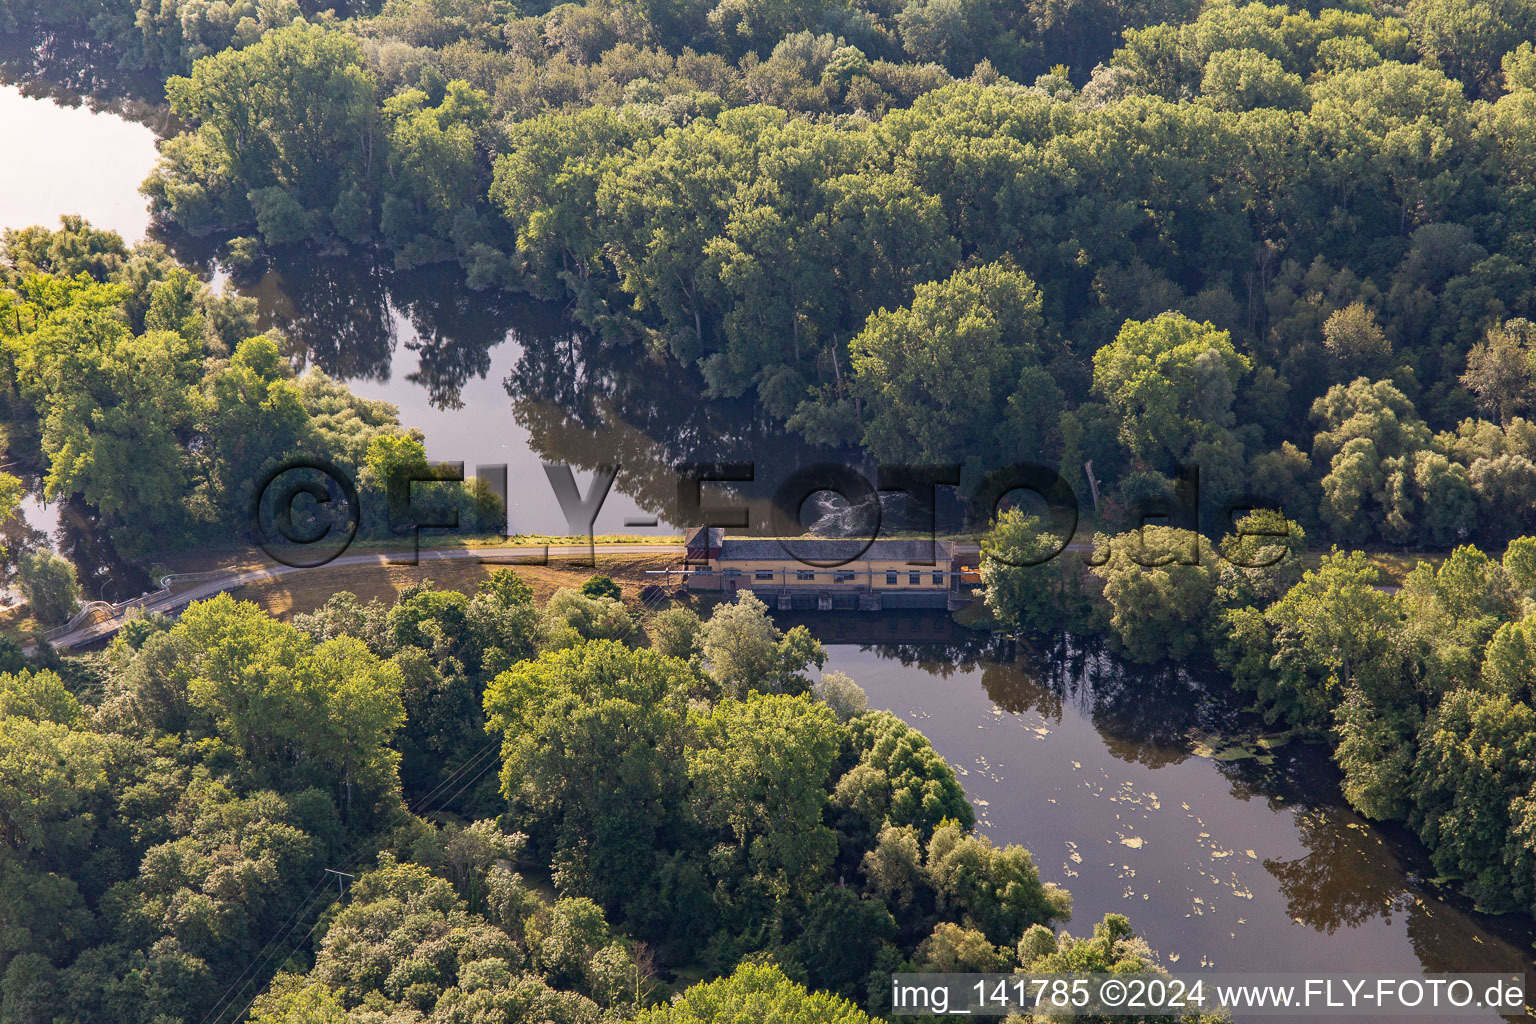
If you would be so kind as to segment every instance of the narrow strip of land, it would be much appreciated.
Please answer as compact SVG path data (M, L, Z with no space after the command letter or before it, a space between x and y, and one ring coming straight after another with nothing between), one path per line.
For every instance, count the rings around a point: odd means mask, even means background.
M265 582L298 573L321 573L341 567L374 565L381 566L409 564L410 555L407 551L343 555L321 567L298 567L279 564L244 570L235 569L225 574L181 588L174 587L137 605L147 613L170 613L187 605L248 584ZM573 559L593 555L648 555L683 554L682 546L632 543L598 544L591 545L555 545L461 548L422 550L417 557L419 564L447 561L477 560L488 563L535 564L534 559ZM70 648L93 642L114 634L126 621L124 610L89 620L50 640L54 648Z

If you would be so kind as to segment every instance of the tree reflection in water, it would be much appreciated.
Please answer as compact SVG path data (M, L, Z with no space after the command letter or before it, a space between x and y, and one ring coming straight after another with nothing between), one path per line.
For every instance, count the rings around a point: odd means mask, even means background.
M1402 826L1371 824L1340 805L1301 810L1294 818L1308 854L1292 860L1265 859L1264 866L1276 880L1286 900L1288 915L1306 926L1328 934L1359 927L1377 919L1387 926L1400 914L1415 954L1426 972L1523 972L1529 964L1519 950L1531 948L1533 935L1530 918L1521 915L1489 916L1475 913L1464 898L1427 880L1432 869L1421 843ZM1336 784L1317 791L1334 793Z
M753 463L753 482L710 486L705 504L748 506L753 532L772 533L771 498L794 471L821 461L856 466L872 480L875 472L855 450L815 448L798 442L748 401L706 398L699 374L636 344L606 345L570 320L565 307L503 292L469 290L455 266L445 265L400 272L373 262L370 254L320 254L296 248L281 253L265 273L239 290L259 300L262 326L282 330L298 365L313 365L340 379L389 382L399 340L416 356L417 366L404 380L423 389L436 409L460 409L464 385L489 374L492 350L505 342L517 346L517 361L503 382L516 422L529 432L529 448L541 459L589 472L601 465L619 465L616 488L663 522L680 525L678 464L694 462ZM210 268L215 255L191 238L167 238L179 257ZM908 527L887 522L885 529Z
M87 105L90 110L111 113L144 124L163 138L179 129L163 101L164 91L163 81L148 71L124 71L117 52L109 49L87 33L18 30L0 34L0 82L18 86L25 96L50 99L64 106Z
M1039 700L1021 701L1021 695L1042 687L1054 695L1059 703L1069 702L1092 724L1116 759L1156 767L1177 763L1192 755L1192 737L1235 730L1241 719L1237 706L1196 675L1177 665L1139 666L1114 656L1100 639L1060 634L1021 647L1019 656L1005 664L986 665L982 679L990 697L1005 710L1040 709Z
M1244 840L1259 850L1298 843L1305 853L1291 858L1270 856L1261 859L1290 920L1328 935L1371 926L1403 929L1425 971L1524 971L1533 936L1530 918L1518 915L1494 918L1474 913L1464 900L1426 881L1431 870L1421 844L1404 827L1369 823L1342 804L1338 773L1323 744L1294 740L1274 750L1271 764L1253 757L1208 761L1239 801L1262 800L1276 813L1273 832L1267 825ZM1197 760L1197 748L1269 731L1260 718L1246 710L1247 696L1234 693L1219 671L1171 665L1139 666L1118 660L1100 640L1061 635L1013 645L984 632L962 640L933 644L867 642L867 651L945 679L957 668L977 671L988 699L1004 712L1039 715L1055 730L1066 717L1089 721L1105 748L1118 760L1157 769ZM1204 866L1208 852L1198 842L1186 851L1163 854ZM940 724L937 736L962 734L972 726L965 720ZM1178 871L1168 863L1154 877ZM1014 772L1025 774L1028 765L1013 765Z
M705 506L747 508L747 530L759 536L787 534L816 521L818 531L858 536L927 530L931 523L894 491L854 509L825 493L774 516L774 495L797 471L827 463L855 470L873 484L878 469L859 449L810 446L747 399L710 397L700 374L634 339L608 342L572 321L568 307L506 292L471 290L455 265L446 264L402 272L377 262L378 252L325 252L293 246L273 256L267 270L239 289L259 302L262 326L282 331L297 365L314 365L336 378L389 383L399 342L417 358L404 384L424 390L433 408L460 410L465 385L490 373L494 348L513 344L517 360L502 381L515 422L528 433L528 449L542 461L567 464L579 472L617 464L616 489L663 523L681 528L699 517L681 506L678 466L689 463L752 464L752 481L708 485ZM211 271L219 256L200 240L163 235L178 257ZM939 530L952 531L960 527L960 502L949 488L938 489Z
M368 259L348 256L321 256L302 249L283 253L283 259L254 282L239 289L257 300L262 328L280 330L288 341L289 353L300 366L313 365L332 376L343 379L389 381L397 335L390 297L390 272ZM187 248L177 248L178 255L187 258Z
M944 679L998 663L998 643L991 632L961 627L946 610L888 610L876 615L865 612L841 611L814 613L774 613L775 622L784 630L802 624L824 644L855 644L908 667L915 667L927 674Z
M820 448L799 441L746 400L708 398L698 373L635 346L606 346L582 329L547 321L522 323L513 333L523 350L516 366L504 382L518 423L530 432L530 445L544 461L563 462L588 472L600 465L619 465L616 487L664 522L680 526L693 517L679 506L679 465L686 463L752 463L753 481L708 485L704 505L746 507L750 531L760 535L775 535L772 503L776 490L797 471L821 462L854 467L873 480L874 470L856 450ZM800 509L784 509L788 521L795 522Z
M1266 859L1263 866L1275 877L1287 902L1287 914L1308 926L1331 935L1341 927L1357 927L1374 917L1384 917L1389 924L1391 915L1413 905L1413 898L1403 886L1407 875L1395 852L1378 832L1341 807L1302 809L1294 818L1308 852L1304 857L1286 861Z
M395 271L372 250L323 252L296 245L279 251L252 278L238 281L237 290L257 300L262 328L280 330L287 340L290 354L300 367L311 365L338 379L390 382L394 357L403 333L405 349L415 352L419 366L404 379L425 391L433 408L462 409L462 388L470 381L489 374L492 349L516 337L515 327L536 337L555 336L562 317L558 307L502 291L475 291L467 287L456 265L441 264L405 272ZM170 231L159 235L181 259L211 272L220 255L205 243Z
M1528 951L1535 945L1530 917L1514 914L1491 918L1484 915L1443 912L1447 903L1454 903L1457 897L1446 895L1443 902L1432 897L1416 898L1407 909L1407 932L1415 953L1428 972L1482 971L1524 973L1534 966Z
M470 379L484 378L491 368L490 350L508 340L517 325L533 323L555 316L549 304L500 291L473 291L463 284L463 273L457 266L444 264L392 276L387 288L390 304L408 319L416 336L405 345L418 355L419 368L407 376L407 380L425 389L434 408L462 409L461 392Z
M99 514L94 507L76 498L59 503L58 526L54 534L56 550L77 566L82 591L85 599L119 602L139 595L154 585L144 568L122 557L99 522Z

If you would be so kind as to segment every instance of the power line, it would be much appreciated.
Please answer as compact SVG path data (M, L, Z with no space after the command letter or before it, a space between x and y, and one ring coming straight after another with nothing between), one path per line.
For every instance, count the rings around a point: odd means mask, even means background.
M419 815L426 804L430 803L455 782L460 774L471 769L476 763L499 747L501 739L492 739L462 764L455 771L445 778L431 791L417 799L414 806L408 807L411 813Z
M345 872L330 868L325 868L325 872L336 876L338 884L338 897L344 896L345 892L345 879L355 879L354 875Z
M480 779L491 766L496 763L494 759L490 759L462 786L450 797L444 801L445 804L450 803Z
M263 984L233 1019L235 1021L242 1019L250 1010L256 1000L260 998L267 986ZM299 941L299 946L308 941L318 926L323 915L318 917L307 933ZM338 902L341 897L337 896Z
M238 989L242 989L256 978L247 979L247 975L260 966L264 966L274 948L281 942L297 923L303 910L312 902L326 883L326 877L323 873L320 878L269 942L253 957L242 972L224 991L214 1005L201 1019L200 1024L206 1024L210 1021L218 1019Z
M241 1011L232 1020L238 1021L262 994L270 980L260 981L261 970L271 958L277 947L296 926L303 910L312 902L331 874L337 875L339 884L345 872L327 867L320 878L274 937L269 941L241 974L223 993L215 1005L202 1019L201 1024L218 1019L226 1006L232 1004L231 996L238 998L238 992L253 982L259 982L257 991ZM447 798L440 800L443 805L450 803L480 779L491 766L498 762L492 755L498 750L501 740L492 739L446 777L430 792L417 799L416 806L406 808L418 816L426 812L429 804L436 802L449 787L468 771L474 773ZM358 850L340 862L341 869L353 866L364 857L365 850ZM324 911L293 948L301 948L317 929ZM254 968L257 972L250 979L246 977Z

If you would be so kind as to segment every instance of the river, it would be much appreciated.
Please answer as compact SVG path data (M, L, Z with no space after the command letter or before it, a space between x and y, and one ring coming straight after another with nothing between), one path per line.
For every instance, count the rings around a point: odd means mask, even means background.
M1069 887L1076 903L1071 928L1085 933L1105 912L1124 912L1171 969L1306 971L1520 971L1532 962L1529 920L1482 916L1435 891L1419 844L1399 830L1382 830L1343 809L1325 750L1296 744L1232 761L1224 738L1253 727L1216 685L1173 670L1139 672L1082 646L1005 659L942 616L887 616L817 621L835 667L858 679L872 699L920 728L959 772L986 835L1031 848L1044 877ZM423 429L432 458L509 466L511 528L525 532L565 533L568 528L539 463L570 462L584 493L594 466L618 464L616 489L595 524L598 532L665 532L678 492L672 465L692 458L759 463L759 501L789 469L816 456L740 405L702 401L695 376L599 345L564 321L558 308L464 289L449 269L398 274L353 258L296 256L240 287L260 301L264 321L287 331L297 363L321 366L365 396L395 402L405 424ZM151 234L138 185L154 162L154 110L73 107L27 96L0 86L0 128L14 143L0 169L0 227L57 223L60 213L78 212L134 241ZM63 535L55 520L33 503L32 525ZM645 516L659 520L655 528L628 525Z
M734 488L735 500L750 506L754 523L766 527L773 490L794 469L818 460L848 460L849 454L791 444L742 402L705 400L697 373L603 346L567 322L559 305L467 289L457 268L439 266L398 273L366 255L293 252L248 280L231 280L215 263L201 262L205 277L258 300L262 326L283 330L296 365L318 367L366 398L386 400L399 407L402 423L423 430L430 459L464 463L468 475L485 465L508 467L508 533L568 534L574 531L541 465L567 463L585 496L599 466L616 466L617 478L592 527L595 532L658 535L678 533L676 463L755 461L757 480ZM114 107L70 106L27 96L13 85L0 86L0 128L8 138L26 138L0 169L0 228L58 224L60 214L77 212L134 242L147 237L168 242L184 260L202 256L197 240L157 236L138 188L156 160L153 110L136 110L132 121ZM45 532L57 529L57 514L30 499L28 521Z
M360 396L396 403L404 423L423 429L432 459L466 462L469 474L482 464L509 466L509 532L564 534L569 529L526 428L516 420L504 385L524 355L508 319L482 309L458 319L456 333L442 323L445 303L473 300L443 274L392 275L387 286L357 288L333 308L312 300L323 286L355 287L356 261L330 260L317 269L304 265L273 271L238 289L261 300L264 324L286 327L305 321L294 335L314 344L295 355L347 381ZM0 228L56 224L63 213L81 213L96 227L115 230L132 245L151 233L146 202L137 190L157 159L154 130L111 110L67 105L24 95L17 86L0 86L0 129L6 138L23 141L0 164ZM618 490L603 506L594 527L599 532L662 533L671 529L625 526L646 514ZM58 525L57 512L33 498L27 504L29 523L51 533ZM572 460L582 493L590 488L590 473L580 468L606 462L600 450ZM473 352L467 365L441 366L431 360L446 347L458 353ZM294 294L284 278L302 278L305 286ZM357 338L342 327L345 321L360 325Z
M1396 974L1529 971L1533 936L1528 918L1481 915L1427 881L1435 875L1419 842L1400 828L1382 829L1344 807L1326 747L1295 742L1235 759L1228 738L1260 728L1218 678L1201 678L1175 668L1138 669L1104 653L1096 643L1064 640L1054 649L1008 656L931 616L911 615L861 623L856 619L815 626L828 644L827 670L845 671L867 691L871 706L889 709L923 732L958 772L983 832L996 842L1029 847L1043 878L1069 888L1075 901L1069 931L1085 935L1105 913L1124 913L1173 973L1194 975L1202 970Z

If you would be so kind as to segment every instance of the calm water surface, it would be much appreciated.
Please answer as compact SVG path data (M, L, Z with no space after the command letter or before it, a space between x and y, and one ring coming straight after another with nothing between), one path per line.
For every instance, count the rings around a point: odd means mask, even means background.
M754 523L766 528L771 494L791 471L819 459L849 460L848 452L815 451L791 442L744 403L703 400L698 375L665 361L602 345L567 321L561 306L466 288L456 267L432 267L401 273L367 253L290 253L234 287L258 300L262 325L283 330L297 364L321 368L366 398L387 400L399 408L403 424L423 430L432 460L463 462L468 474L480 466L507 465L509 532L562 534L571 531L541 464L568 463L583 495L599 466L618 466L617 479L593 526L598 533L675 534L679 486L672 466L691 461L752 461L758 465L756 484L737 488L737 502L726 489L707 492L704 503L747 503ZM129 241L156 236L221 283L225 278L198 240L155 235L138 188L156 160L154 124L164 129L165 114L120 103L137 119L126 118L104 103L95 110L31 98L11 84L0 88L0 134L18 144L0 168L0 228L57 224L61 213L83 213L94 225L119 231ZM50 532L58 525L55 513L29 502L29 522Z
M1336 777L1324 748L1295 743L1273 749L1273 764L1212 758L1229 737L1262 729L1223 693L1176 670L1137 671L1088 648L1070 647L1005 660L973 642L936 643L928 633L946 631L917 618L895 626L870 622L863 643L829 642L827 670L842 670L863 685L873 706L889 709L925 733L958 773L975 809L980 830L999 843L1016 842L1031 849L1043 878L1067 886L1075 900L1069 931L1086 934L1105 913L1125 913L1170 970L1400 973L1529 971L1536 978L1528 919L1479 915L1427 882L1434 873L1411 835L1377 828L1340 805ZM882 642L881 631L906 633Z
M95 227L117 231L131 244L144 238L148 226L146 200L136 191L156 160L155 133L147 126L108 112L94 112L86 106L67 107L48 99L25 96L17 86L0 86L0 137L6 140L6 158L0 162L0 228L15 228L38 224L56 228L61 214L74 213L86 217Z
M882 617L819 622L835 667L858 679L872 699L922 729L959 773L987 835L1031 847L1045 878L1067 885L1076 899L1072 928L1084 932L1106 912L1126 912L1171 969L1322 971L1520 971L1532 964L1528 920L1484 917L1442 897L1423 879L1431 873L1412 837L1378 829L1339 806L1336 779L1322 750L1296 745L1276 749L1271 764L1205 757L1253 724L1203 685L1178 672L1132 672L1106 658L1071 648L1003 661L942 617ZM672 464L689 459L754 460L762 486L752 489L754 521L762 522L766 496L790 468L845 453L810 452L740 405L700 401L698 379L669 365L598 345L547 305L465 290L450 269L398 274L354 257L292 256L241 288L259 299L263 320L288 334L297 359L348 381L359 394L399 405L403 422L422 429L434 459L509 466L511 527L526 532L565 532L566 525L539 463L570 462L584 493L594 467L617 463L618 481L595 526L600 531L648 532L625 521L654 515L665 530L678 495ZM119 102L97 111L30 97L0 86L0 131L10 144L0 168L0 228L56 223L62 213L79 213L135 242L150 233L139 185L155 161L153 124L164 128L164 113ZM84 558L100 542L81 518L39 509L28 518Z

